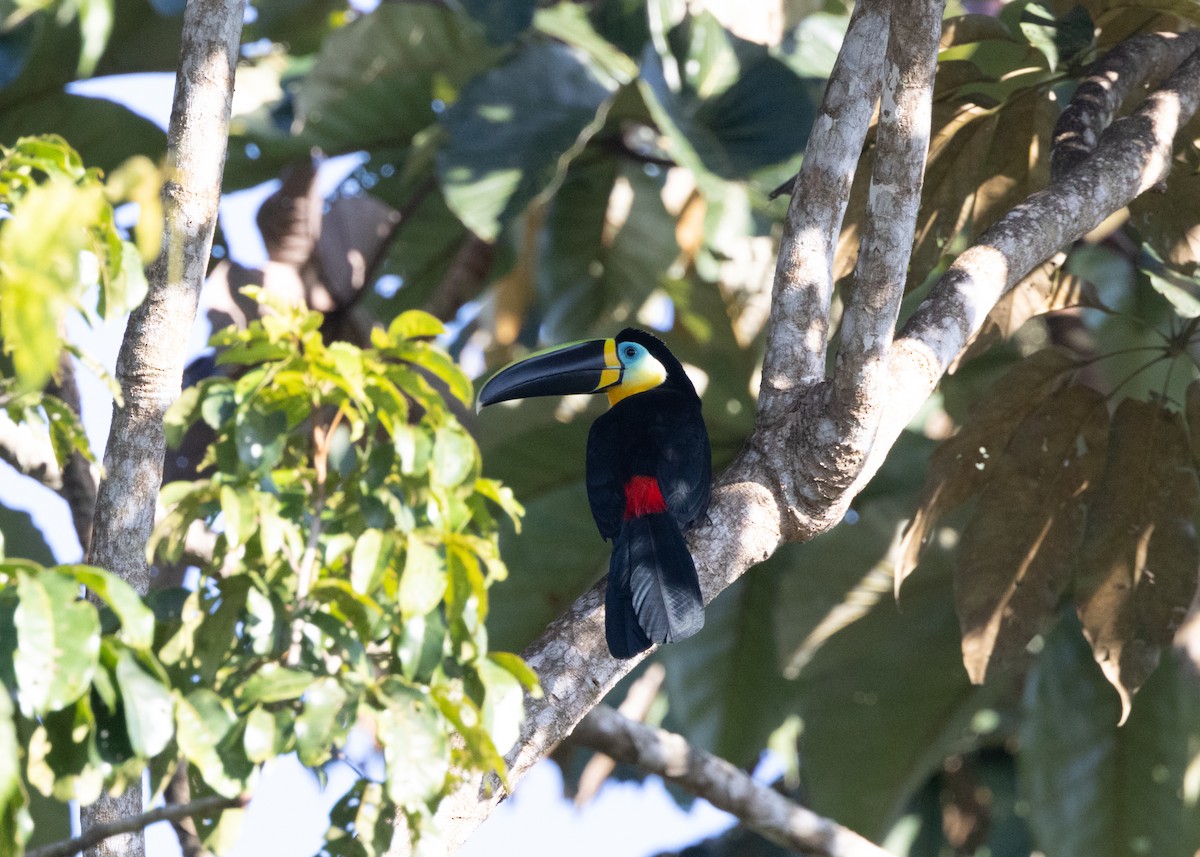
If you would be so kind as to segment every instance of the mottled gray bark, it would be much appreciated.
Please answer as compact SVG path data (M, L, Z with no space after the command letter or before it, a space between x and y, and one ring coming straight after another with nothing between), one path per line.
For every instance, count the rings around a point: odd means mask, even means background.
M165 449L162 416L180 392L185 353L208 260L218 210L234 78L243 14L243 0L189 0L184 15L180 65L168 135L167 174L163 191L165 217L163 251L149 270L149 290L145 301L131 314L118 358L116 374L123 393L124 405L115 408L104 459L105 477L100 487L88 561L114 572L144 595L150 586L145 546L153 525ZM80 811L82 832L141 814L141 783L116 798L104 797ZM143 857L145 843L140 828L105 839L87 849L87 857Z
M860 0L855 9L844 41L811 130L803 164L795 180L779 250L757 413L760 425L772 422L794 410L803 391L825 376L826 350L829 333L829 311L833 290L832 264L855 172L882 86L884 53L880 47L887 44L890 2L883 0Z

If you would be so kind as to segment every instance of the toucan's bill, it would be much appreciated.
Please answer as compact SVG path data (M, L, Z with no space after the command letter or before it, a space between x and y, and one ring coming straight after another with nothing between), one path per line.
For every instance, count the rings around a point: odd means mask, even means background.
M485 383L478 396L478 407L521 398L601 392L621 380L622 365L617 356L615 339L604 339L578 342L536 354L512 364L503 369Z

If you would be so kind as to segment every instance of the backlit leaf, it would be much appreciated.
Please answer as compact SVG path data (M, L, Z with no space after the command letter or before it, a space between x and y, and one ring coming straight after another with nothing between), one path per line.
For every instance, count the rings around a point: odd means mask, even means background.
M18 574L17 592L19 599L13 618L18 643L13 659L18 704L27 717L62 708L78 699L87 689L97 668L100 644L100 627L97 612L91 604L79 600L80 587L72 575L48 569L40 574L31 574L23 571Z
M450 767L450 746L444 723L431 699L415 691L396 687L387 697L388 707L374 712L377 729L376 735L383 748L387 775L386 788L389 798L401 807L426 802L443 789Z
M1073 385L1055 394L1023 421L996 462L994 475L983 490L975 514L958 547L955 577L956 606L963 632L963 661L973 682L981 683L995 671L1023 662L1029 642L1057 615L1059 602L1071 579L1073 564L1085 524L1083 493L1095 483L1102 468L1107 436L1107 412L1103 396L1087 387Z
M132 748L140 757L149 758L163 751L174 735L174 703L170 690L138 664L136 655L132 651L124 650L119 655L116 670L116 680L121 692L126 727Z
M177 738L181 752L197 768L209 787L225 797L235 797L243 791L243 785L237 771L228 770L220 751L221 745L235 731L236 717L223 700L212 690L202 688L193 691L178 701L176 708Z
M1196 588L1200 554L1196 536L1197 490L1188 440L1180 418L1156 404L1127 399L1120 404L1113 418L1106 466L1090 510L1077 578L1076 605L1086 634L1106 678L1118 689L1122 703L1121 722L1128 718L1133 695L1157 667L1162 648L1168 646L1186 614Z
M1051 391L1063 383L1065 375L1077 365L1077 359L1064 349L1044 349L1022 361L1009 371L975 407L957 433L939 446L932 456L917 510L896 550L895 586L897 590L916 566L923 545L940 517L962 503L980 489L993 476L994 468L990 462L1004 450L1017 426L1034 410Z
M109 572L92 566L74 565L61 567L63 571L71 573L76 580L108 605L121 621L120 639L132 648L143 651L150 650L154 636L154 614L130 585Z

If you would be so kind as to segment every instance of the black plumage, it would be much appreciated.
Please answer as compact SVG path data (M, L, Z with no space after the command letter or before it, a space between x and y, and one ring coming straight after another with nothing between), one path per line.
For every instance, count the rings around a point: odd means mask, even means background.
M510 398L578 392L606 392L613 406L592 424L587 447L586 478L590 508L602 537L613 542L606 602L606 637L611 654L628 659L655 644L680 640L698 632L703 625L703 603L695 568L683 535L703 520L710 500L711 450L698 396L681 364L656 336L628 327L612 340L589 341L532 357L504 369L481 389L480 402L484 405Z

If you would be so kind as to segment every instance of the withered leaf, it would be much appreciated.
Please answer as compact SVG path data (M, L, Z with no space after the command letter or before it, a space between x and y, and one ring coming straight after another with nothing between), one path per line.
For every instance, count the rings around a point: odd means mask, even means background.
M1196 588L1200 551L1195 530L1198 497L1188 439L1180 417L1155 403L1125 399L1113 417L1105 469L1089 511L1076 586L1076 607L1095 657L1108 681L1117 689L1122 705L1122 723L1128 716L1133 695L1157 666L1162 647L1168 646L1186 614Z
M1065 349L1051 348L1036 353L1021 362L1000 379L967 418L958 433L940 445L933 453L917 510L894 553L896 594L904 580L915 568L924 543L938 521L944 514L958 506L983 487L995 471L991 462L1007 445L1015 429L1046 397L1063 382L1064 375L1077 366L1077 360Z
M1083 497L1101 473L1105 451L1108 417L1103 395L1089 388L1075 385L1054 394L1023 421L995 464L993 476L983 490L976 512L959 545L955 571L956 608L963 634L963 662L974 684L1025 661L1028 642L1050 625L1070 580L1085 521Z

